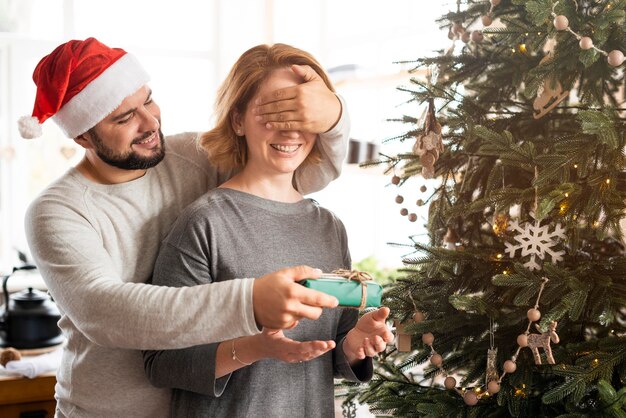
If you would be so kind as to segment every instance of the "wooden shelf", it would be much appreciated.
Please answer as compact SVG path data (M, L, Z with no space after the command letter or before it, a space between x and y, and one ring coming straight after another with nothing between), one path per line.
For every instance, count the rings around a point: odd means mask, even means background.
M54 372L31 379L20 377L10 377L0 376L0 417L5 418L53 418L56 404L54 397L56 380Z

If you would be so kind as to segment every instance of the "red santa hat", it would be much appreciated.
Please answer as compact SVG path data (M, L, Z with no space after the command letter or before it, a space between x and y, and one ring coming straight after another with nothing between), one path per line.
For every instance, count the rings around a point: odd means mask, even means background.
M37 87L35 102L32 117L24 116L19 119L18 124L20 135L24 138L29 139L41 136L42 131L41 126L48 118L52 118L69 138L74 138L89 130L118 107L124 99L137 91L148 82L149 76L135 57L121 49L108 47L94 38L83 40L72 40L57 47L53 52L42 59L34 70L33 79Z

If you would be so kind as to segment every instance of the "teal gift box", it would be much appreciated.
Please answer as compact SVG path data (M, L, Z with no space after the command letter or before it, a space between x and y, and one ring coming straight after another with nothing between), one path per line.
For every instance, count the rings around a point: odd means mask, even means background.
M314 279L306 279L298 282L304 286L336 297L339 302L339 306L359 308L362 309L366 307L380 307L382 299L382 286L372 280L355 280L343 275L335 274L323 274L320 278Z

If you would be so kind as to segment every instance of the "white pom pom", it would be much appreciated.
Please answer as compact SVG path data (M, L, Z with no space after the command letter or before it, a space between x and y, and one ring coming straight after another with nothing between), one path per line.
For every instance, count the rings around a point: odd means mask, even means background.
M18 121L18 129L22 138L27 139L31 139L39 137L42 135L42 127L37 118L30 116L21 116Z

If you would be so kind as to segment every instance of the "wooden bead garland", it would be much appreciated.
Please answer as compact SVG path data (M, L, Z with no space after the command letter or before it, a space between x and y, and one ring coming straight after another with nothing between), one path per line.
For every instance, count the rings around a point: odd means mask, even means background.
M553 6L551 14L553 18L553 24L556 30L561 31L568 31L578 39L580 48L584 50L587 50L592 48L606 57L608 64L614 67L621 66L625 58L623 52L619 50L614 50L607 53L607 52L594 46L592 39L589 37L584 37L572 30L569 26L569 21L567 17L563 15L556 15L555 8L559 2L558 1L553 4Z
M431 352L430 359L430 363L441 371L445 375L444 386L447 390L455 390L463 399L467 406L473 406L477 404L482 396L489 396L497 394L501 389L501 383L506 374L513 374L517 369L516 360L522 347L529 347L529 335L537 339L542 338L543 343L538 345L533 346L533 352L536 364L541 364L540 360L537 362L538 352L538 347L543 347L546 352L546 356L550 364L554 364L551 351L546 346L544 334L549 334L558 341L558 337L554 331L556 328L556 322L552 322L548 331L542 334L529 334L531 324L540 319L541 314L538 308L540 299L546 284L549 280L544 277L542 281L534 307L528 310L527 315L529 322L526 332L517 337L518 348L513 356L503 364L503 373L498 377L486 382L486 388L487 392L482 392L481 388L477 387L473 389L458 389L456 380L453 376L449 376L443 366L443 357L434 349L435 336L430 332L423 333L421 338L424 345L428 346ZM397 339L402 338L402 344L396 343L399 351L407 352L411 351L410 342L410 335L404 334L404 325L400 324L396 321L396 327ZM413 318L416 323L423 321L425 315L418 310L412 298L411 298L415 311ZM402 350L399 349L401 344Z
M409 210L406 208L400 208L400 216L407 216L407 219L411 222L416 222L418 219L418 215L415 213L409 213ZM397 204L401 204L405 202L405 197L398 193L394 199ZM398 186L401 182L401 178L395 174L391 179L391 183ZM426 203L423 199L416 199L416 206L421 207ZM423 193L427 191L427 187L424 185L422 185L419 190Z

